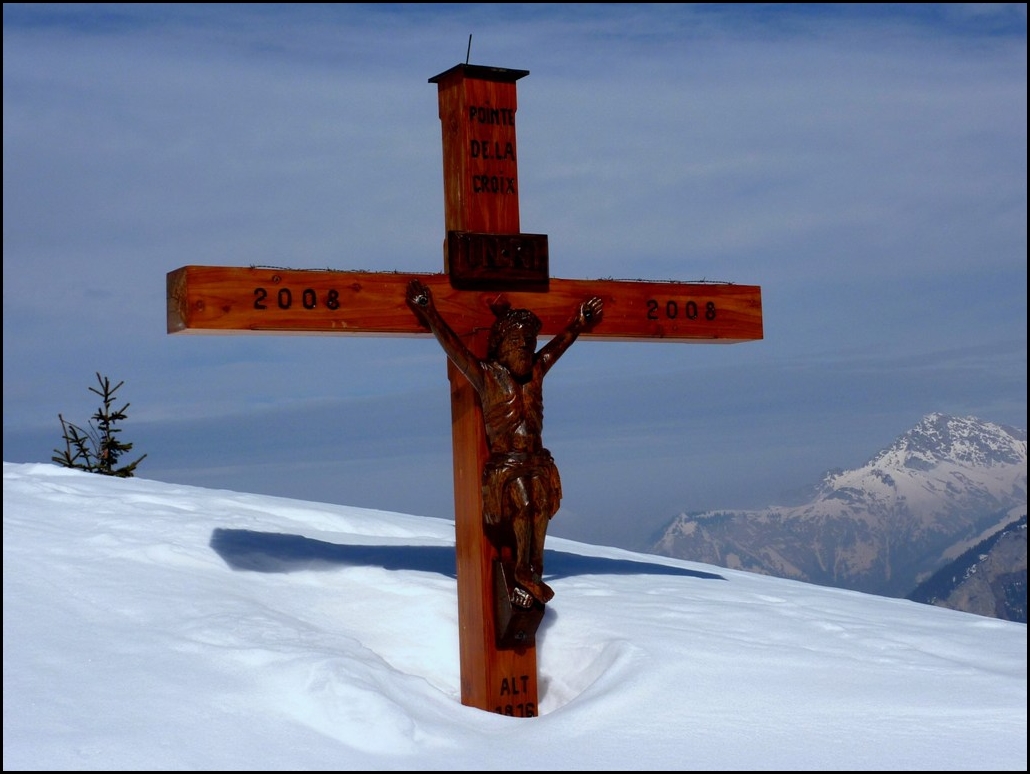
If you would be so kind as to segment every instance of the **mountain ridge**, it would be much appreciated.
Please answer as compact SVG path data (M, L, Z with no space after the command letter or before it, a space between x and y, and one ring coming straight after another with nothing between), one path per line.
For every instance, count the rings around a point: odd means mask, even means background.
M1007 525L965 552L954 561L944 566L907 596L909 600L1016 622L1027 623L1027 520L1025 515L1013 524Z
M808 502L790 506L775 505L755 510L719 510L680 514L670 521L647 551L651 553L887 596L904 597L932 575L965 552L1026 515L1026 431L970 417L959 417L933 412L854 470L830 469L812 489Z

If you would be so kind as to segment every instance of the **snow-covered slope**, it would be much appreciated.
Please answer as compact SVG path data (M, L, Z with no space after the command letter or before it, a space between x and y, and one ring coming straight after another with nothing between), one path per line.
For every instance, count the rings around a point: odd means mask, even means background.
M548 581L556 591L537 636L541 716L514 719L461 705L453 523L446 520L98 475L51 466L4 464L3 504L4 770L475 771L1022 770L1027 762L1026 626L925 605L558 539L548 541Z

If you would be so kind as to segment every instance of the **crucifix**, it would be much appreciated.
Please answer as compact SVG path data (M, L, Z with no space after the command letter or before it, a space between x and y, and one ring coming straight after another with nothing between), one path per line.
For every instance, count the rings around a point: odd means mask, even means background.
M551 278L546 235L520 233L515 127L516 83L529 71L460 64L428 80L437 85L443 144L445 215L444 272L435 274L186 265L167 274L168 333L359 335L436 337L446 353L451 402L461 700L467 706L518 717L538 715L536 631L554 592L543 580L543 534L562 494L556 466L540 443L543 374L575 339L619 341L636 340L695 343L735 343L763 339L760 287L716 282L590 280ZM536 336L553 337L536 352Z

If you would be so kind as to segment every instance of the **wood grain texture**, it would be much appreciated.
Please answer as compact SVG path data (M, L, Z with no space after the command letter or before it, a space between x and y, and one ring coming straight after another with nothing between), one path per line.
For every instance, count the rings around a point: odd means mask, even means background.
M763 339L761 289L755 285L613 280L551 279L547 291L490 291L454 289L445 274L277 269L254 267L185 266L168 274L168 333L194 333L421 336L430 334L405 304L405 290L410 279L417 278L429 287L441 313L456 331L466 336L491 327L494 319L492 308L499 300L530 309L542 320L541 335L552 335L562 329L581 302L596 295L604 301L604 320L583 338L618 340L649 339L671 341L733 343Z

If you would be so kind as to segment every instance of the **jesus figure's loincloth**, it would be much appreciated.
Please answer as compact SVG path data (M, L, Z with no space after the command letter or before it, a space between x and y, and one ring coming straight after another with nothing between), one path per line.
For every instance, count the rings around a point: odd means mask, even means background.
M482 487L485 522L491 526L510 522L514 516L511 510L513 504L509 492L512 482L523 480L526 493L532 498L537 491L542 491L546 498L545 502L531 503L550 519L557 512L562 495L560 476L551 454L546 449L535 453L492 453L483 470ZM533 481L539 482L539 487L531 485Z

